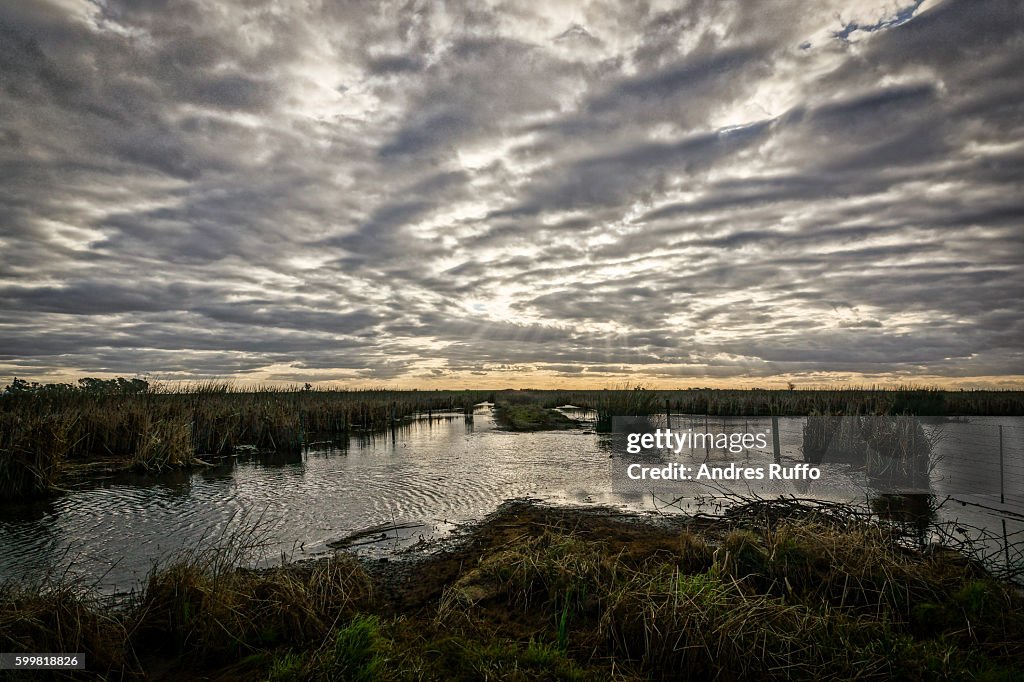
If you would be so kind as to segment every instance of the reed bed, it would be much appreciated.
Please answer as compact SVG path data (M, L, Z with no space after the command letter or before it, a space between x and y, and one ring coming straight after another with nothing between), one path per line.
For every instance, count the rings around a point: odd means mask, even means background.
M665 413L731 416L884 415L950 416L1024 416L1024 391L951 391L935 388L907 386L892 388L857 387L853 388L805 390L721 390L717 389L647 390L639 386L625 386L612 390L582 391L532 391L537 401L549 407L570 404L597 412L598 427L610 428L610 419L615 416L639 416Z
M0 500L45 494L58 486L61 475L70 464L101 459L114 460L139 469L154 471L190 465L199 459L230 455L242 448L295 454L313 439L341 439L355 433L383 430L415 414L453 410L468 412L492 393L468 391L435 392L370 390L243 389L219 382L185 386L151 386L138 380L88 380L77 386L14 383L0 397Z
M74 444L78 415L72 410L65 409L48 412L36 412L27 409L0 413L0 500L17 498L45 493L54 487L65 466L65 458Z
M470 414L474 405L486 400L516 406L533 404L549 407L571 404L597 412L596 430L610 431L612 417L659 414L663 412L720 415L869 415L892 414L941 415L1024 415L1024 391L947 391L909 386L895 389L856 388L833 390L717 390L653 391L630 385L602 391L420 391L248 388L215 382L185 385L151 385L139 379L84 380L75 385L59 384L38 385L17 379L0 394L0 500L44 495L54 490L71 465L103 459L150 471L187 466L201 460L249 450L298 453L312 440L338 440L355 433L379 431L417 414L452 410Z
M933 454L936 445L942 437L941 433L928 434L917 418L898 416L811 416L803 425L802 449L805 461L815 464L842 462L866 467L868 478L874 488L886 490L913 489L926 489L929 474L936 464Z

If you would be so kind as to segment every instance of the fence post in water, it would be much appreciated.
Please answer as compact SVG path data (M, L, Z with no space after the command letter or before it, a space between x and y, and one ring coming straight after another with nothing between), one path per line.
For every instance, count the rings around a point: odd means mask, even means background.
M915 418L911 417L910 434L910 454L908 459L912 470L912 485L915 493L918 487L918 464L916 448L916 423Z
M706 410L704 417L705 448L705 461L707 461L709 457L710 453L710 449L707 436L708 432L708 416Z
M744 431L743 429L744 437L743 441L745 445L747 441L745 436L748 431L748 420L745 416L744 421ZM745 456L749 458L749 449L744 445L744 452Z
M1010 572L1010 556L1009 552L1007 531L1005 518L1001 520L1002 526L1003 535L1004 543L1004 552L1007 570L1007 574L1011 573Z
M671 429L671 412L669 399L666 398L665 402L666 416L666 427Z
M772 417L772 430L773 450L774 462L778 465L781 461L781 457L779 433L778 417L774 414Z
M1004 482L1004 459L1003 436L1003 426L999 424L999 453L1000 475L1000 503L1005 505ZM1004 531L1005 529L1005 521L1004 523Z

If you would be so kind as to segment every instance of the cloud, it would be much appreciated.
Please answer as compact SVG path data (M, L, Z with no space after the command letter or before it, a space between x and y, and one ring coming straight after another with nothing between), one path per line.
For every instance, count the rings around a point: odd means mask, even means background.
M1018 65L1024 10L1012 0L941 0L885 6L858 0L767 4L695 0L665 12L643 3L339 3L43 0L0 8L0 368L8 375L52 376L146 372L175 379L235 374L253 379L442 385L566 382L599 386L625 377L668 385L800 377L818 382L890 379L1004 382L1024 375L1024 244L1020 190L1024 165L1024 77Z

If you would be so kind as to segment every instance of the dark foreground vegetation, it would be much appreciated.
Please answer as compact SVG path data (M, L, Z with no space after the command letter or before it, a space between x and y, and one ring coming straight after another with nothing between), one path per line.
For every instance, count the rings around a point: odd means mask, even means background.
M1024 600L1017 589L995 579L955 550L921 549L895 528L847 507L789 502L752 501L719 517L688 517L651 524L605 510L571 510L510 502L447 550L414 560L362 563L347 555L260 571L233 568L239 549L196 551L154 571L142 591L114 609L65 582L0 589L0 651L85 652L90 678L123 679L415 680L908 679L1020 679L1024 672Z
M0 501L53 493L67 476L99 469L135 469L154 471L199 465L208 460L254 450L296 453L317 440L341 440L355 433L382 430L412 416L452 410L469 413L475 404L488 400L509 408L499 415L508 429L523 430L572 426L548 408L570 404L595 412L598 430L609 430L613 416L657 414L664 412L719 415L896 414L937 415L1024 415L1024 392L950 391L911 388L895 390L721 390L649 391L632 387L600 391L448 391L320 390L308 385L301 389L245 389L217 383L158 387L138 379L85 379L76 384L39 384L16 380L0 393Z

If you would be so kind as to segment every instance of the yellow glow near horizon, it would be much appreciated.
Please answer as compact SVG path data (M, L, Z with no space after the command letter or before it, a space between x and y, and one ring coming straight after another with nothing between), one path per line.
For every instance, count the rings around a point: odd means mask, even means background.
M152 382L185 384L208 380L222 381L238 386L301 386L307 382L321 388L413 390L501 390L509 389L578 390L620 389L627 385L640 386L652 390L680 390L702 388L725 390L786 389L790 383L803 390L890 388L913 386L954 390L1024 390L1024 375L950 377L931 375L880 374L825 372L808 375L783 375L759 377L739 375L731 378L713 378L696 375L666 378L632 370L627 364L622 372L568 375L539 367L525 366L525 371L509 370L490 370L484 375L446 371L441 361L426 364L420 363L406 375L389 379L373 379L354 369L304 371L288 365L280 364L242 375L198 376L165 373L140 376ZM73 383L84 377L109 378L131 375L111 372L61 372L34 376L23 368L0 364L0 376L5 377L4 386L16 377L41 383ZM430 370L444 370L444 375L433 375Z

